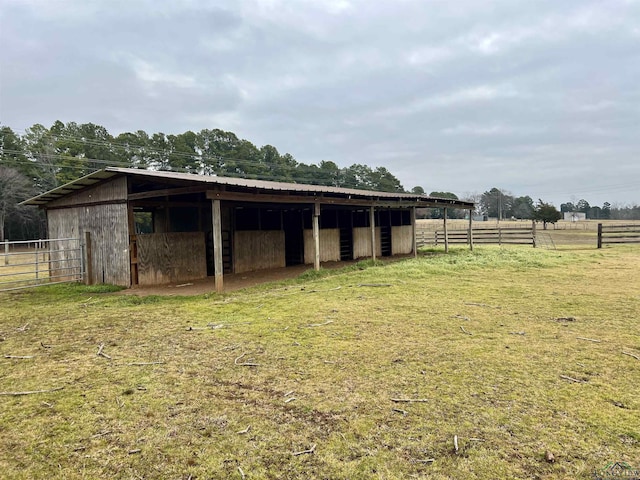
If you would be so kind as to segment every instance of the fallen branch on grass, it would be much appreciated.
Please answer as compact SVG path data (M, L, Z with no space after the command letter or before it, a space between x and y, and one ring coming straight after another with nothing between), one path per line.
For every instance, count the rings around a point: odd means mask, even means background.
M393 284L381 283L362 283L364 284L359 284L356 286L361 287L389 287L393 286Z
M463 333L470 335L471 335L473 334L465 330L466 329L462 326L460 326L460 330L461 329Z
M392 411L403 414L404 415L406 415L408 412L404 410L397 408L393 408Z
M249 432L251 428L250 424L249 426L248 426L244 429L237 432L235 433L240 434L245 434Z
M342 288L343 287L339 286L338 287L322 290L315 290L317 289L311 290L301 290L305 293L316 293L332 291L338 290ZM293 292L296 293L298 292Z
M291 397L287 398L284 402L286 404L291 402L292 401L296 400L296 397Z
M586 381L582 380L576 379L572 377L564 375L560 375L560 378L566 380L571 381L577 383L587 383Z
M453 440L455 453L458 453L459 449L458 442L458 438L455 434Z
M241 355L237 357L234 361L234 364L238 366L248 366L252 367L259 366L259 364L257 363L246 362L238 363L238 361L246 355L246 353L242 353Z
M429 464L435 462L435 459L431 458L432 459L412 459L411 461L414 463L418 463Z
M640 360L640 356L634 354L629 352L622 351L622 354L630 356L638 360Z
M34 357L32 356L28 356L10 355L4 355L4 358L11 359L30 359Z
M305 454L310 454L314 453L316 446L316 444L313 444L311 448L306 450L295 452L293 452L293 456L297 456Z
M28 391L8 392L0 392L0 396L19 396L35 394L55 392L61 390L65 387L57 387L55 388L43 390Z
M48 349L52 347L52 345L45 344L42 342L41 341L41 346L44 348Z
M239 473L240 473L242 479L244 480L245 478L245 474L240 466L237 467Z
M519 332L510 332L511 335L520 335L524 336L525 334L525 332L523 331Z
M103 352L104 347L105 345L100 343L98 351L96 355L98 356L102 356L103 357L111 360L112 358L112 357Z
M333 321L331 320L327 320L326 322L315 324L310 324L306 326L311 328L314 327L318 327L327 325L333 323Z
M166 362L162 361L157 361L155 362L136 362L125 364L128 366L141 366L156 365L163 364Z
M391 398L391 401L397 403L422 403L430 401L427 399L420 399L400 398Z
M24 331L28 330L29 323L28 323L21 327L17 327L16 329L17 331L26 332Z
M596 343L601 343L601 340L588 338L582 337L576 337L576 339L593 342Z
M471 319L469 317L458 314L454 315L450 318L457 318L468 321Z

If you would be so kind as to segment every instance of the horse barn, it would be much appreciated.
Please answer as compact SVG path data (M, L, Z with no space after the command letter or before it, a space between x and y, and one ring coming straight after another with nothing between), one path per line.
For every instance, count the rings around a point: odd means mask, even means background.
M474 203L412 194L379 192L304 184L299 184L159 171L108 167L23 202L27 205L37 205L46 210L48 239L83 238L86 262L84 276L87 284L108 283L127 287L159 285L214 278L216 291L223 291L223 274L233 274L305 264L320 268L320 263L411 254L416 254L415 208L420 207L472 209Z

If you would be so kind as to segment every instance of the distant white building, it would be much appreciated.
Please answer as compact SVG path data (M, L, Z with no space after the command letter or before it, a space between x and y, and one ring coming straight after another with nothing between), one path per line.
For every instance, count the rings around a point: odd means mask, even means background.
M582 212L564 212L564 220L574 222L586 220L586 213Z

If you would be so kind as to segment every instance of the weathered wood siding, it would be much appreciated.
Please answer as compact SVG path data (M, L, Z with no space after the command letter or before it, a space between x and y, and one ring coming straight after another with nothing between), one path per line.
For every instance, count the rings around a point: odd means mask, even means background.
M285 236L284 231L278 230L272 230L270 231L236 231L234 234L233 248L234 264L234 273L240 273L250 271L265 269L282 267L286 266L285 251Z
M340 229L320 229L319 232L320 254L320 261L323 262L340 260ZM315 260L315 254L313 234L313 229L304 229L304 264L313 264Z
M206 267L205 234L201 232L186 232L182 233L161 233L137 235L138 261L138 281L140 286L175 283L206 278L207 274Z
M47 205L47 208L82 205L99 202L120 201L127 199L127 177L118 177L95 186L84 189L76 193L70 194L60 199L52 201Z
M358 227L353 229L353 255L354 259L372 256L371 251L371 227ZM375 227L376 245L376 256L381 257L381 246L380 227Z
M413 245L413 229L411 225L407 225L403 226L392 226L392 255L408 254L412 253Z
M85 232L90 232L92 247L92 258L90 283L105 283L123 286L130 286L129 236L127 210L126 204L118 203L53 209L47 211L48 235L50 239L61 238L84 238ZM61 261L67 253L57 252L51 257ZM58 265L65 265L62 260ZM56 264L52 263L54 269Z

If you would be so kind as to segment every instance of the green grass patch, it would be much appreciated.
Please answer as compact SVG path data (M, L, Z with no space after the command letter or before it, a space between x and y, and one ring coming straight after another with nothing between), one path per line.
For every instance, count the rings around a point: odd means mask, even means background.
M557 478L591 478L592 471L616 460L640 467L640 402L637 392L640 361L622 351L640 356L640 334L636 324L640 313L640 250L636 247L584 251L483 247L474 249L454 248L449 254L427 249L418 258L386 263L363 262L340 269L306 273L296 279L221 295L174 297L114 295L108 286L59 285L0 295L0 392L53 391L19 396L0 395L0 468L6 478L250 478L432 478L436 479ZM547 451L554 455L554 463L544 459ZM394 398L424 401L396 403Z

